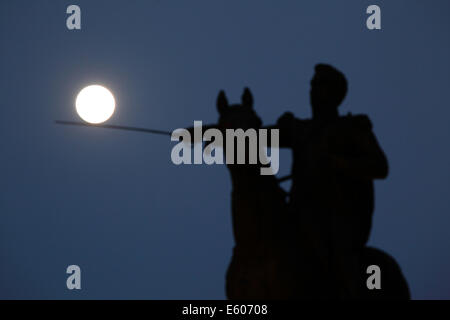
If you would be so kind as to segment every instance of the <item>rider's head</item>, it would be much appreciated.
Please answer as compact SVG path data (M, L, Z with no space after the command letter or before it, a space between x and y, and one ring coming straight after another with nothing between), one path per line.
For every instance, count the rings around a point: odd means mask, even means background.
M317 116L337 114L337 109L345 97L347 92L347 81L344 75L334 67L326 64L317 64L315 67L315 73L311 82L310 98L314 116Z

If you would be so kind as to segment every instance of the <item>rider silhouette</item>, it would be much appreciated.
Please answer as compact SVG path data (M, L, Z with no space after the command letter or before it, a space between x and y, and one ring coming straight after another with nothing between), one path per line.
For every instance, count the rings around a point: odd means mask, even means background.
M372 131L372 124L366 115L354 115L340 116L337 109L347 94L347 81L342 73L330 65L318 64L311 82L310 99L312 110L312 120L302 120L295 118L292 113L286 113L278 119L277 126L280 131L280 147L291 148L293 152L292 185L290 193L290 210L299 224L299 240L308 245L312 257L318 261L321 268L312 271L311 287L315 288L317 297L333 297L348 298L357 297L359 284L355 283L358 270L358 254L368 241L374 205L373 179L384 179L388 173L387 160Z

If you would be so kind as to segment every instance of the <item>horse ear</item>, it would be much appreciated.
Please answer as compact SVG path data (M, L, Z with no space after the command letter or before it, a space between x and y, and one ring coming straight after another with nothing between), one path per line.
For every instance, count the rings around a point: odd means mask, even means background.
M221 114L225 111L228 106L228 102L224 91L222 90L221 90L217 98L217 109L219 113L220 114Z
M249 89L249 88L246 87L244 90L241 100L242 100L242 105L247 107L252 108L253 106L253 97Z

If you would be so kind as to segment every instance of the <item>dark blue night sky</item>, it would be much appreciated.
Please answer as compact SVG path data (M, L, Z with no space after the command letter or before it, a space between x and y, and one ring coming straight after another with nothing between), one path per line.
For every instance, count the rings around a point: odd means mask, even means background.
M230 211L230 179L225 166L190 165L176 166L169 160L173 144L168 137L129 132L54 125L54 119L79 120L74 107L75 96L83 86L95 83L104 85L114 93L117 103L116 112L108 123L171 130L192 124L195 119L213 123L217 118L215 100L219 89L225 89L231 102L237 102L244 86L249 86L254 93L256 110L267 124L273 123L285 111L290 110L300 117L309 117L309 84L316 62L330 63L344 72L349 80L349 92L340 112L365 113L370 116L377 136L389 159L390 174L387 180L376 182L376 207L370 244L389 252L399 262L410 285L413 298L450 298L450 175L449 128L450 48L449 1L205 1L26 1L6 0L0 2L0 139L1 161L0 198L0 298L65 299L79 298L202 299L225 299L225 275L233 244ZM66 27L66 7L71 4L80 5L82 14L82 30L70 32ZM66 266L78 264L82 270L82 291L66 289ZM366 28L366 9L371 3L381 6L382 30L370 31ZM280 175L289 174L291 152L282 151Z

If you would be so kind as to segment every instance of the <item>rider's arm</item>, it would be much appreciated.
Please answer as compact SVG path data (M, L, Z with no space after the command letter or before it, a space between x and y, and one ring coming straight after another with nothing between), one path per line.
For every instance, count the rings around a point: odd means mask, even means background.
M388 174L388 163L385 155L372 131L370 120L366 116L365 119L361 119L360 124L356 126L354 134L352 134L352 142L354 145L356 150L359 150L359 155L354 157L337 155L331 156L336 169L345 174L356 177L366 179L384 179Z

